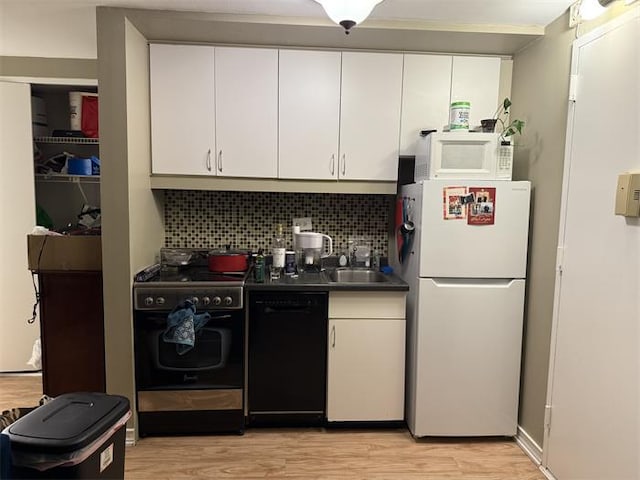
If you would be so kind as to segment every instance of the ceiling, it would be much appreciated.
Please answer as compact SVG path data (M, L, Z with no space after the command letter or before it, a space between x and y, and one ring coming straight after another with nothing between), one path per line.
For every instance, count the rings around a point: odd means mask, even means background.
M561 15L576 0L383 0L363 24L378 22L408 23L429 25L440 24L533 27L544 27ZM1 4L19 1L22 5L44 3L50 4L57 3L66 8L77 6L99 5L131 8L191 11L199 12L286 17L327 20L323 8L313 0L52 0L0 0Z

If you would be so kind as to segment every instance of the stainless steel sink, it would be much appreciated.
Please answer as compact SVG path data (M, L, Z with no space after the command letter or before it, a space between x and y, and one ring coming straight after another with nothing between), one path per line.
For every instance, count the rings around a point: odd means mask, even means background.
M330 281L340 283L370 283L387 282L388 278L383 274L374 270L344 269L337 269L329 274Z

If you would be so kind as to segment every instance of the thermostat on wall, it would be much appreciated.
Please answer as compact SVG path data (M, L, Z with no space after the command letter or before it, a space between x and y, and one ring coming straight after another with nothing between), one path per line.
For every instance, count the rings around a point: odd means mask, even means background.
M615 214L630 217L636 217L640 216L640 173L625 173L618 176L618 182L616 194L615 210Z

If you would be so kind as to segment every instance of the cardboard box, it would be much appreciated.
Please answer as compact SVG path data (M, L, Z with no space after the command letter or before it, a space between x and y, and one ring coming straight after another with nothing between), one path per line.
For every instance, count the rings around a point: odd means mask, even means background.
M58 236L28 235L28 269L34 271L64 271L73 270L96 271L102 270L101 241L101 236Z

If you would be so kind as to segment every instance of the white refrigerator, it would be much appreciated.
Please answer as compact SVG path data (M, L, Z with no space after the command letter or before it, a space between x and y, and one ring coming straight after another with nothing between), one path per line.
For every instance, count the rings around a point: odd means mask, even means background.
M414 436L512 436L516 434L520 371L530 203L530 182L451 180L428 180L400 187L396 224L408 223L410 228L394 232L391 254L395 271L411 286L407 301L407 363L406 414L408 426ZM400 204L404 213L399 216ZM405 253L400 262L400 251Z

